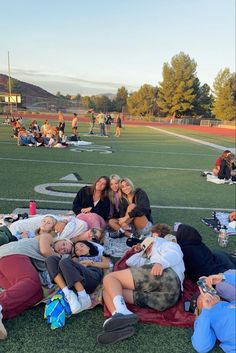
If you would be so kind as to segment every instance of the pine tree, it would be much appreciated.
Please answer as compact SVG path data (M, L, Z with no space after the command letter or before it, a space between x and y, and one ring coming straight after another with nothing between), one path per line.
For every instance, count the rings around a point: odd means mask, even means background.
M213 110L213 112L218 119L223 120L227 120L232 121L236 120L236 74L234 73L231 74L229 69L225 67L225 69L220 71L215 79L213 84L215 99Z
M160 84L158 104L160 108L163 113L168 113L172 115L176 115L179 114L184 115L189 114L187 115L193 114L194 102L196 99L199 89L199 81L196 74L197 63L186 54L181 51L179 54L173 57L171 61L171 65L165 63L163 67L163 80Z
M115 98L114 99L114 103L115 109L117 112L121 112L122 110L122 108L126 107L127 103L128 92L124 86L123 86L117 90L117 93Z
M160 84L158 94L157 103L161 111L161 112L169 114L171 111L173 105L173 101L172 101L175 89L175 80L174 71L170 66L168 63L164 63L162 75L163 75L163 80Z
M138 91L134 92L128 97L127 101L128 109L129 113L136 115L153 115L157 113L157 92L158 92L157 88L147 84L143 84Z
M213 101L214 99L209 85L205 83L201 86L200 86L195 99L194 104L194 114L198 115L196 116L201 116L207 118L208 118L212 117L212 113Z

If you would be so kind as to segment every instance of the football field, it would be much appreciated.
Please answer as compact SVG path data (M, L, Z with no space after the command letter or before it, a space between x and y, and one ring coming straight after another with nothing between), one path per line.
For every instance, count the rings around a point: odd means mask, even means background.
M115 138L113 125L109 137L101 137L97 135L87 135L88 123L79 123L79 133L83 141L92 143L64 148L18 147L15 139L11 137L11 126L0 125L0 213L10 213L17 208L27 208L30 200L36 200L39 209L71 210L74 195L81 186L93 183L99 176L115 174L130 178L136 187L141 187L146 191L150 199L154 222L167 223L171 225L177 221L192 225L200 231L206 244L213 249L219 249L215 232L201 223L201 217L210 217L213 210L231 210L235 208L235 185L219 185L208 182L200 175L203 170L212 170L216 157L225 149L235 149L234 138L221 135L208 134L194 130L165 126L149 127L148 123L142 126L125 124L122 129L120 138ZM0 344L0 352L48 353L73 352L131 352L134 348L136 352L163 353L194 353L190 342L191 330L187 329L138 324L136 336L112 346L102 347L96 345L96 334L100 331L103 321L103 314L101 306L68 319L63 330L51 331L49 326L43 321L43 305L26 312L14 319L4 322L8 333L8 339ZM231 237L226 250L230 252L236 248L236 237ZM68 122L66 135L70 136L70 126ZM215 348L212 352L220 352L220 348ZM195 140L200 140L209 144L204 144ZM30 122L26 120L26 128ZM186 135L193 140L186 139Z

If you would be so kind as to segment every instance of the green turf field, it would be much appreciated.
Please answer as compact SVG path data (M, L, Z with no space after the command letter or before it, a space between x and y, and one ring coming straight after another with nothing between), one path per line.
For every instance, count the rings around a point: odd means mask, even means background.
M72 173L78 173L81 178L78 182L82 184L91 183L101 175L117 174L131 178L136 186L145 189L150 198L154 220L171 224L176 221L187 223L196 227L202 234L205 242L212 248L218 249L217 234L200 222L201 217L210 217L212 209L235 209L235 185L215 185L199 175L202 170L212 169L215 159L221 152L217 149L182 139L142 126L124 126L120 139L113 137L105 138L84 135L88 130L88 124L82 123L78 126L82 140L94 142L88 151L72 151L72 147L64 149L57 149L18 147L15 139L11 138L11 128L7 126L0 126L0 161L1 165L0 190L0 213L7 213L19 207L27 207L29 200L35 199L39 208L71 209L72 198L64 194L59 196L36 193L34 187L43 184L49 184L47 188L54 192L76 192L80 187L66 184L75 182L59 180ZM97 308L69 319L64 329L52 331L43 319L43 306L28 311L16 318L5 322L9 336L6 341L0 343L0 352L50 353L63 352L131 352L134 348L136 352L175 353L194 353L190 342L191 330L139 324L137 328L137 334L128 340L109 347L97 347L95 338L103 323L102 308ZM232 138L202 134L196 131L173 129L171 131L231 148L234 142ZM108 146L113 153L101 153L95 150L96 146ZM236 248L236 237L231 237L227 252ZM212 352L221 352L218 347ZM105 147L102 152L108 151Z

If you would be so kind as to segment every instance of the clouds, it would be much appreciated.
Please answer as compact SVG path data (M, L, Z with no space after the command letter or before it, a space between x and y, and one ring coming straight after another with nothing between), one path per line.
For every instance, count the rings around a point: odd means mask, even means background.
M35 84L53 93L59 91L63 94L75 94L79 93L83 95L89 95L103 93L116 93L117 89L124 85L128 90L133 90L137 89L137 87L120 83L104 81L99 81L91 80L75 77L65 75L61 75L54 73L49 73L38 70L27 69L11 68L11 76L22 81ZM0 69L2 73L8 74L6 70Z

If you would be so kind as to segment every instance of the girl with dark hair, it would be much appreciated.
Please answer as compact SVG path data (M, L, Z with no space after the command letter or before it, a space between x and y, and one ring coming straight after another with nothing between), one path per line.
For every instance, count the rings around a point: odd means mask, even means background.
M110 202L108 196L108 192L110 184L110 179L106 176L100 176L95 182L92 186L86 186L80 189L75 198L73 202L73 210L76 215L80 213L95 213L102 217L104 220L108 220L110 209Z
M219 179L225 179L227 180L232 179L232 181L236 181L236 167L234 163L234 155L231 153L229 153L221 162L219 171L218 176Z
M215 166L213 170L212 171L214 176L218 176L218 175L220 168L220 167L222 160L226 158L231 152L230 150L227 150L223 151L223 152L219 157L218 156L215 162Z
M109 258L103 256L99 256L99 251L96 245L88 241L79 241L74 246L74 254L73 256L62 259L57 256L51 256L47 258L46 263L49 274L51 278L61 289L64 294L66 299L70 306L72 314L75 314L90 308L92 304L89 294L93 293L98 285L101 283L103 275L103 269L111 267ZM76 293L71 289L75 289Z

